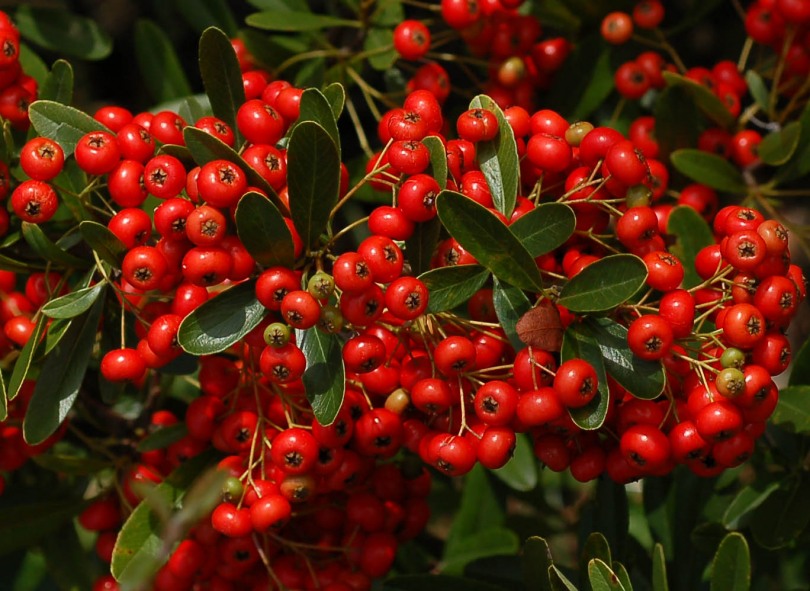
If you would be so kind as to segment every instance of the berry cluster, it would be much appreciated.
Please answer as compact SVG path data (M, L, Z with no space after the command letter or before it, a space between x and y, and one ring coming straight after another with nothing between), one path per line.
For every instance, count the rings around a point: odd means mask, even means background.
M7 121L16 129L27 130L29 125L27 106L37 98L38 86L36 80L24 72L19 60L20 48L20 34L8 15L0 11L0 117ZM2 175L5 181L8 175L7 171Z

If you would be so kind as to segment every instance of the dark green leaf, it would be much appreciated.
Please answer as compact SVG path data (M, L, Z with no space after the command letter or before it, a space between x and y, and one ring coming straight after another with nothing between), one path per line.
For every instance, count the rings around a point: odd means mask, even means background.
M513 347L517 352L526 346L519 337L516 330L516 325L519 319L533 306L522 290L512 286L503 284L495 278L493 289L493 304L500 324Z
M504 508L494 489L485 469L479 463L466 476L460 506L455 514L444 550L444 557L453 556L456 552L456 548L463 547L464 540L482 531L490 530L502 526L505 520Z
M466 578L444 574L418 574L414 575L400 575L386 580L380 587L380 591L506 591L501 587L469 578Z
M588 83L568 120L574 121L587 120L606 100L614 89L614 69L611 63L611 52L609 47L605 47L593 63L587 79Z
M624 254L618 254L605 257L589 265L571 279L563 288L558 302L573 312L600 312L612 309L627 301L644 286L647 276L647 268L643 261L634 255Z
M801 133L801 124L798 120L789 123L779 130L771 133L764 137L757 148L757 153L762 161L766 164L773 166L780 166L788 162L795 153L798 147Z
M639 359L630 351L627 341L627 328L611 319L592 317L586 321L589 329L600 349L607 374L614 378L619 384L634 396L638 398L651 400L657 398L663 391L666 381L664 370L660 362L652 362Z
M428 136L421 141L428 149L430 156L430 174L436 180L441 190L446 187L448 172L446 151L443 143L437 136Z
M523 547L522 557L523 573L527 589L535 591L551 591L551 587L548 570L552 565L552 556L547 542L543 537L533 536L526 540Z
M555 566L551 565L548 570L549 577L552 591L578 591L572 582Z
M691 99L705 116L721 127L728 129L736 122L735 118L726 107L719 97L707 87L673 72L664 72L663 75L668 86L680 86L687 90Z
M73 94L73 81L74 79L72 67L68 62L60 59L54 62L50 72L46 78L40 89L39 98L49 100L68 105L72 102Z
M684 274L683 287L688 289L699 285L702 281L695 268L694 261L699 251L705 247L714 244L714 237L711 228L695 209L688 206L677 206L672 210L668 219L667 232L676 237L676 242L670 248L671 252L680 260L684 268Z
M48 324L48 318L42 314L37 321L31 335L22 348L13 368L8 385L7 398L10 402L18 395L23 384L29 372L37 349Z
M205 302L186 317L181 324L178 333L178 342L185 351L194 355L208 355L223 351L238 341L259 324L267 313L267 309L255 298L255 280L248 280L231 287Z
M226 0L207 0L203 3L196 0L174 0L174 5L184 18L195 30L199 34L209 27L216 26L222 29L229 38L235 37L237 33L237 24Z
M100 259L114 268L120 268L123 258L126 253L127 249L123 242L104 225L97 222L87 220L80 223L79 228L83 238L87 243L98 255Z
M741 489L728 504L722 519L722 524L728 529L737 529L741 521L764 502L773 492L779 488L779 482L763 482L761 478Z
M393 45L393 29L387 28L371 27L368 31L363 47L363 51L368 53L368 62L374 70L384 71L392 67L399 56Z
M94 578L87 555L77 534L75 525L70 522L66 522L53 534L44 537L40 546L47 565L49 575L59 584L61 589L91 589Z
M765 112L769 112L769 91L760 75L755 70L748 70L745 74L745 79L747 83L749 91L752 97L761 110Z
M97 22L64 9L40 7L22 3L17 9L14 15L15 24L24 38L44 48L55 51L61 54L88 60L100 60L108 56L112 49L112 40L99 26Z
M656 543L653 549L652 564L652 588L656 591L668 591L669 589L666 568L666 559L663 546L659 543Z
M598 558L591 560L588 564L588 575L590 584L593 591L625 591L624 587L617 576L607 564Z
M512 232L526 248L534 258L550 252L562 245L574 232L576 220L574 212L568 205L561 203L545 203L539 205L531 211L521 216L509 226Z
M711 591L749 591L751 582L751 571L749 550L747 542L744 536L737 532L731 532L723 539L712 562Z
M339 118L343 110L345 102L346 95L344 87L339 83L335 82L335 83L330 84L323 90L323 94L329 103L330 105L335 119Z
M63 474L86 476L98 474L102 470L114 468L114 464L111 460L94 457L88 457L73 455L60 455L52 452L45 453L35 456L32 459L37 465L47 470Z
M542 282L539 271L533 257L503 222L486 208L462 194L445 190L440 193L436 201L438 216L449 233L474 257L497 277L507 283L529 291L538 291L542 289Z
M598 380L598 393L588 404L582 407L569 409L569 413L576 424L583 430L595 430L602 426L606 417L609 404L609 395L605 368L598 342L585 325L572 324L564 333L561 357L562 362L575 358L583 359L592 365L596 372Z
M405 19L404 11L401 0L380 0L375 3L375 8L370 20L377 26L393 28Z
M439 566L444 574L461 574L468 563L484 557L514 554L518 550L520 545L517 535L512 531L504 527L493 527L478 531L464 538L454 545L451 552L445 552L443 563Z
M776 408L770 418L770 423L789 429L793 432L800 433L810 433L810 385L802 385L800 386L790 386L781 390Z
M141 453L151 451L167 448L172 444L180 440L188 434L188 430L184 422L180 422L175 424L161 427L157 429L139 442L136 447L137 451Z
M140 19L136 22L134 35L135 45L135 54L143 82L150 94L156 102L162 102L187 96L193 93L179 58L165 32L153 22L145 19Z
M348 20L325 14L314 14L309 12L283 11L274 10L249 14L245 20L248 25L259 29L284 32L293 32L314 31L339 27L361 27L361 22L354 20Z
M612 569L618 578L621 583L627 591L632 591L633 587L631 581L630 576L626 568L622 563L617 561L613 561L612 565ZM659 591L656 587L653 591ZM660 591L666 591L665 589Z
M627 554L627 545L629 525L629 508L628 495L624 485L615 483L609 478L599 478L596 483L596 489L593 503L584 509L580 526L582 532L598 531L606 540L612 555L622 556ZM603 548L602 557L607 558Z
M563 0L545 0L544 2L538 3L533 6L533 12L544 24L569 32L574 32L578 31L581 25L581 19L576 13L575 7L571 7Z
M419 278L428 288L430 295L427 312L434 313L450 310L464 303L483 286L489 276L489 271L479 265L461 265L436 268L420 275Z
M243 140L236 124L236 114L238 107L245 102L245 96L240 67L234 50L227 35L221 30L214 27L210 27L203 32L199 42L199 59L200 71L206 93L210 102L213 114L230 126L235 135L237 149L241 147Z
M598 558L606 564L612 564L611 550L608 542L604 535L600 532L591 532L586 539L582 552L582 559L581 563L584 571L588 571L588 565L593 559Z
M329 134L338 150L338 156L340 156L340 136L335 115L329 102L323 93L316 88L308 88L302 93L300 104L300 114L295 126L305 121L312 121L318 124Z
M519 173L520 169L516 143L513 131L497 104L489 97L485 95L478 95L471 102L469 108L481 108L492 112L496 115L499 125L499 132L493 140L478 142L476 146L476 152L480 168L485 176L492 195L495 208L509 218L514 208L520 185Z
M93 353L99 322L103 308L103 299L97 299L91 308L81 316L73 320L63 339L44 360L23 424L24 439L30 444L40 443L53 434L68 414L79 393L87 366Z
M807 385L810 386L810 340L805 340L799 348L793 355L793 366L789 378L789 386Z
M88 115L72 107L52 101L41 100L33 102L29 107L29 116L32 125L38 134L55 141L62 147L66 158L72 154L78 141L87 133L94 131L107 130L105 126Z
M774 176L774 183L778 185L798 179L807 175L810 171L810 103L808 103L803 110L799 120L801 127L800 137L798 145L794 155L788 162L777 170Z
M698 136L699 128L695 122L701 119L696 105L690 98L688 90L681 86L668 86L661 91L653 107L653 113L655 117L655 133L660 149L661 158L665 159L674 151L695 146Z
M532 444L528 437L523 434L518 434L515 449L513 456L504 467L491 471L495 476L506 484L513 490L525 492L533 490L538 484L537 462L533 452Z
M338 148L327 131L320 124L310 121L306 121L296 126L291 135L288 147L288 189L292 220L305 246L313 246L326 228L331 210L337 202L338 198L340 178L340 162Z
M420 274L425 272L431 268L431 261L437 244L441 229L441 225L438 218L434 218L426 222L417 223L413 233L410 238L406 241L405 252L414 274Z
M738 195L745 195L748 191L740 170L724 158L715 154L696 149L681 149L671 153L671 162L678 171L693 180L718 190Z
M316 328L310 328L304 333L300 347L306 358L307 366L303 376L304 389L315 417L321 425L328 426L334 421L342 405L345 392L345 371L342 356L342 344L337 335L323 332Z
M156 570L167 559L171 547L167 548L161 536L164 524L162 520L155 512L149 502L142 502L135 509L124 524L118 536L113 552L111 570L114 577L123 585L124 581L133 579L152 569ZM179 508L184 495L189 487L212 460L212 453L203 453L185 462L151 492L155 499L159 499L169 510Z
M7 396L6 381L1 368L0 370L0 421L5 421L8 416L8 400Z
M30 263L16 260L4 255L0 255L0 269L11 271L17 273L29 273L33 270L44 270L45 265L38 263Z
M7 506L0 510L0 556L16 549L28 547L35 545L46 536L51 534L81 512L86 503L82 499L69 498L65 499L45 500L30 502L24 504Z
M19 63L22 68L22 71L36 80L38 84L44 84L49 72L48 66L30 46L21 41L19 48Z
M778 549L794 543L810 523L810 505L807 501L810 496L810 476L805 472L799 472L796 476L782 481L779 489L773 492L754 512L750 524L754 540L761 546L768 549Z
M99 297L106 286L106 282L99 282L92 286L76 290L49 301L41 308L41 312L48 317L53 318L69 319L80 315L87 311Z
M209 161L217 159L224 159L237 165L244 171L250 185L258 188L265 192L281 211L286 211L286 207L279 199L276 193L267 181L254 169L248 165L236 151L217 138L200 129L189 126L185 128L183 133L186 146L197 164L201 166Z
M268 198L256 192L248 192L240 199L235 214L235 220L238 235L244 246L257 262L265 267L278 266L292 267L294 262L294 248L291 235L282 215Z
M61 266L72 268L86 268L90 265L89 261L77 257L67 252L49 239L42 230L39 225L26 222L22 222L22 235L33 251L40 255L46 260Z

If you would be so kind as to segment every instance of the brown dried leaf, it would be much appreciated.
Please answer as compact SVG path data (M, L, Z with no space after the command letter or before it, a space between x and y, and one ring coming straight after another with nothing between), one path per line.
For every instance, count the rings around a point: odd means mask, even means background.
M558 309L549 300L544 300L524 314L518 321L516 325L516 330L519 338L528 345L550 351L560 351L564 331Z

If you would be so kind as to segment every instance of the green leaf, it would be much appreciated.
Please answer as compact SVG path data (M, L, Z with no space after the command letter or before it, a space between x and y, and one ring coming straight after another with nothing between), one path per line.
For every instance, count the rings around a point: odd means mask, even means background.
M24 38L46 49L56 51L63 55L89 60L100 60L106 58L112 50L112 41L108 34L101 29L96 21L64 9L40 7L22 3L17 9L14 15L15 24Z
M32 263L20 261L11 258L4 255L0 254L0 269L11 271L17 273L29 273L33 270L44 270L46 265L39 263Z
M134 40L135 46L135 55L144 85L156 102L163 102L193 94L192 89L179 58L166 33L155 23L146 19L139 19L135 24Z
M575 213L568 205L561 203L545 203L539 205L513 222L509 227L512 232L520 241L533 257L536 257L551 252L566 242L574 232L576 221Z
M798 179L810 173L810 104L806 104L799 119L801 127L800 137L797 148L792 158L784 165L779 167L774 176L773 182L777 185Z
M562 289L558 303L577 313L588 312L601 312L610 310L624 303L644 286L647 276L647 268L643 261L634 255L624 254L618 254L605 257L589 265L571 279Z
M418 277L428 288L430 295L427 312L434 313L450 310L464 303L484 285L490 274L488 270L479 265L460 265L436 268L422 274Z
M107 459L103 459L95 457L89 457L74 455L64 455L55 453L51 450L50 452L34 456L32 459L37 465L47 470L61 474L66 474L83 476L96 475L102 470L114 468L113 460Z
M569 413L576 424L583 430L595 430L601 427L605 420L609 404L609 395L607 383L607 377L600 347L596 339L584 325L572 324L564 333L561 354L561 362L576 358L583 359L592 365L596 372L598 380L598 393L588 404L582 407L569 409Z
M248 15L244 22L250 26L264 30L282 32L297 32L314 31L339 27L352 27L357 28L361 27L361 22L354 20L348 20L325 14L314 14L309 12L269 10Z
M499 131L494 139L477 143L476 152L480 168L486 179L491 192L495 208L509 218L514 208L520 185L519 173L520 169L516 142L512 128L506 120L500 108L491 98L485 95L478 95L470 103L469 109L480 108L490 111L495 114L499 124Z
M203 3L196 0L173 0L176 9L181 13L183 17L195 30L199 34L209 27L216 26L222 29L229 38L236 37L238 26L226 0L207 0Z
M418 275L427 271L431 268L431 262L439 237L441 229L441 225L438 217L435 217L428 221L415 224L414 232L406 242L405 247L405 253L410 264L413 273Z
M62 148L66 158L73 154L76 145L83 135L93 131L109 131L105 126L88 115L72 107L48 100L39 100L29 105L29 119L36 132L40 135L56 141Z
M280 266L292 267L294 262L294 248L291 235L282 215L269 199L259 193L250 191L240 199L235 212L235 221L238 235L244 246L257 262L265 267Z
M479 463L465 477L464 485L459 508L455 513L451 528L444 549L444 556L452 555L456 551L456 547L463 544L464 540L478 532L502 526L505 520L503 505L498 497L485 469Z
M632 591L633 588L629 574L626 568L622 563L614 560L611 567L621 583L627 591ZM659 591L656 587L652 591Z
M533 306L522 290L512 286L503 284L495 278L493 288L493 303L498 321L516 352L525 347L525 343L519 338L516 329L516 325L519 319Z
M37 53L27 44L21 41L19 45L19 63L25 73L35 79L39 85L44 83L49 73L49 69L47 65Z
M330 212L338 200L340 177L340 163L338 147L323 126L311 121L305 121L296 126L291 135L288 147L288 188L291 214L294 225L306 247L314 245L328 225Z
M260 189L265 192L281 211L286 212L286 208L270 185L257 171L247 164L237 152L217 138L200 129L189 126L184 129L183 134L186 146L197 164L201 166L210 161L218 159L222 159L238 165L245 172L249 185Z
M549 569L552 565L552 556L547 542L544 538L537 536L532 536L526 540L523 546L522 557L523 574L527 589L538 591L551 591L551 585L549 579Z
M770 418L771 423L790 430L796 433L810 433L810 385L802 385L798 386L790 386L781 390L776 408Z
M48 75L42 85L38 96L41 99L51 100L63 104L68 105L72 102L73 94L73 85L74 79L72 66L67 61L59 59L55 61Z
M74 318L86 312L95 302L106 287L106 282L99 282L92 286L76 290L49 301L41 308L41 312L48 317L66 319Z
M86 268L90 265L89 261L80 258L67 252L49 239L38 224L34 224L27 222L22 222L22 234L25 240L34 252L38 254L46 260L61 266L72 268Z
M769 112L769 97L770 93L759 73L753 70L748 70L745 74L745 79L747 83L749 91L752 97L761 110L765 112Z
M748 591L750 587L751 571L749 549L745 537L737 532L731 532L721 542L712 562L711 591Z
M799 348L793 355L793 366L789 378L789 386L810 385L810 340L805 340Z
M414 575L399 575L385 580L380 587L380 591L506 591L501 587L477 580L444 574L416 574Z
M113 552L111 567L111 573L123 586L125 581L131 581L149 575L151 570L153 574L168 557L171 547L165 548L166 543L162 538L165 516L159 517L153 508L154 503L146 502L140 503L125 522L118 536ZM150 496L155 500L159 500L164 508L169 510L179 508L186 492L194 481L212 460L212 453L206 452L186 461L153 490Z
M446 187L448 174L446 150L441 140L435 136L428 136L421 141L428 149L430 156L430 174L436 180L441 190Z
M34 357L43 335L48 325L48 318L42 314L37 321L31 335L22 348L13 368L9 381L6 396L9 401L14 400L19 393L22 386L29 373Z
M663 72L663 76L665 81L668 86L679 86L687 90L691 99L702 113L719 126L728 129L732 127L736 121L735 117L729 111L718 96L707 87L673 72Z
M588 328L598 345L602 355L606 372L617 381L620 385L637 398L652 400L662 393L666 383L666 376L661 363L642 360L637 357L630 351L627 341L627 328L611 319L593 317L586 320Z
M82 315L73 320L63 339L44 360L23 424L23 431L26 442L33 445L40 443L53 434L66 417L77 397L88 365L93 352L103 305L103 299L97 299L91 308Z
M6 384L2 369L0 367L0 421L5 421L8 416L8 402Z
M764 137L757 148L757 153L764 164L774 166L781 166L790 160L794 155L798 147L801 133L801 124L798 120L789 123L779 130L771 133Z
M368 62L372 68L378 71L385 71L392 67L399 56L393 45L393 30L389 28L370 27L368 30L363 46L363 51L369 53Z
M652 564L652 589L655 591L669 591L666 568L666 559L663 546L659 543L656 543L653 549Z
M588 571L589 563L594 559L598 559L602 561L606 564L612 564L611 550L608 541L602 533L597 531L590 533L585 541L580 562L582 572Z
M578 591L572 582L555 566L551 565L548 570L552 591Z
M517 434L515 450L513 456L505 466L491 471L493 475L509 486L512 490L524 492L534 490L538 483L537 461L534 455L531 440L524 434Z
M59 584L61 589L91 589L94 580L87 554L81 543L74 524L70 522L66 522L52 535L45 536L40 546L47 566L49 575Z
M588 83L568 120L574 121L587 120L599 107L603 105L614 89L614 69L611 63L611 49L607 47L600 52L598 58L592 62L592 67L587 77Z
M375 8L370 20L375 26L393 28L405 19L404 11L401 0L378 0L375 4Z
M300 104L300 114L298 119L293 128L293 130L301 123L305 121L312 121L318 124L329 134L338 150L338 155L340 158L340 136L335 116L330 103L324 94L316 88L307 88L302 94Z
M345 90L342 84L336 82L331 84L330 84L323 90L323 94L329 103L335 119L339 118L343 110L345 102L346 94Z
M304 332L303 337L299 340L301 349L307 361L307 366L303 376L303 380L305 392L315 417L321 425L327 426L333 423L342 405L345 392L345 370L342 357L342 345L338 336L330 333L325 333L316 328L311 328Z
M171 425L160 427L143 439L137 444L136 449L140 453L152 451L166 448L180 440L188 434L188 430L184 421Z
M210 102L213 114L230 126L235 135L237 149L242 146L243 140L236 123L236 114L239 106L245 102L245 96L240 67L234 50L227 35L221 29L210 27L202 33L199 43L199 63L201 76L205 90Z
M728 529L738 529L740 522L747 516L764 502L771 494L779 488L780 483L776 481L768 483L763 482L761 478L740 489L734 497L728 504L722 518L722 525Z
M539 271L531 255L506 225L485 207L457 192L444 190L440 193L436 201L438 216L449 233L481 264L487 268L497 277L507 283L529 291L539 291L543 288Z
M653 113L655 117L655 133L660 149L660 157L663 161L674 151L695 146L697 141L699 129L697 123L700 119L700 115L696 105L690 98L688 90L681 86L668 86L661 90L653 107Z
M601 560L597 559L592 559L588 565L588 575L590 584L593 591L625 591L624 587L619 579L609 566Z
M79 223L79 229L85 241L96 253L100 259L114 268L120 269L123 258L127 251L126 247L116 235L112 233L107 226L94 221L86 220Z
M775 550L792 544L802 533L807 527L810 522L810 503L806 502L810 495L810 477L804 472L799 472L793 477L784 479L781 483L779 489L773 492L754 512L750 524L753 537L757 544L767 549Z
M223 351L237 342L260 323L267 313L267 309L255 298L255 280L249 280L233 286L221 292L198 307L183 320L178 331L178 342L185 351L193 355L209 355Z
M693 180L718 190L738 195L746 195L747 187L740 171L726 159L715 154L696 149L681 149L672 153L670 158L673 165L678 171Z
M475 560L485 557L503 555L512 555L519 549L520 544L516 534L512 531L504 527L493 527L478 531L465 537L453 546L452 552L446 552L440 568L442 573L449 574L461 574L467 564Z
M6 554L16 549L30 547L35 545L46 536L50 535L81 512L86 504L83 500L74 498L42 500L7 506L0 509L0 555Z
M694 262L698 252L707 246L714 244L714 236L711 229L704 219L694 208L687 206L676 206L670 213L667 225L667 232L676 237L676 241L670 248L671 252L680 260L684 268L684 274L683 287L688 289L699 285L702 281L695 268Z

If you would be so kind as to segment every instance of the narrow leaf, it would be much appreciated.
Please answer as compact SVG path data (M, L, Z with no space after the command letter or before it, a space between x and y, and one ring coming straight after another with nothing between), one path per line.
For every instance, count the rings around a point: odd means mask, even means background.
M159 428L140 441L136 447L137 451L141 453L151 451L167 448L172 444L180 440L188 434L188 430L184 422L174 424Z
M793 355L793 367L791 371L788 384L791 386L806 385L810 386L810 340L806 340Z
M488 270L479 265L460 265L433 269L420 275L419 278L428 288L430 295L427 312L434 313L450 310L464 303L484 285L490 274Z
M609 403L609 395L605 367L597 340L589 331L586 326L574 324L569 327L564 334L561 352L561 361L577 358L585 360L593 366L596 372L598 380L598 393L588 404L582 407L569 409L569 413L576 424L583 430L597 430L604 422L607 414Z
M72 107L48 100L40 100L31 104L28 111L30 121L36 132L40 135L56 141L62 148L66 158L72 154L78 141L87 133L94 131L107 130L105 126L88 115Z
M300 112L299 117L294 127L305 121L312 121L319 124L329 135L338 149L338 155L340 155L340 135L338 130L336 117L328 100L324 94L316 88L307 88L302 94L300 102Z
M552 591L578 591L576 587L555 565L550 565L548 571Z
M338 119L342 113L344 107L346 96L345 90L342 84L336 82L331 84L330 84L323 90L323 94L329 103L335 119Z
M700 114L697 107L690 98L688 90L680 86L668 86L661 90L653 107L653 114L655 118L655 133L660 149L660 159L666 159L674 151L695 146L698 138L698 125L684 125L683 121L700 121Z
M810 494L810 479L805 472L799 472L796 476L782 481L780 488L773 492L755 511L750 522L751 531L757 544L767 549L777 549L793 544L810 523L810 503L806 502Z
M442 574L461 574L466 566L473 561L485 557L514 554L518 550L520 545L516 533L504 527L494 527L479 531L466 537L454 546L452 552L445 553L444 559L440 566Z
M339 27L360 27L361 23L357 21L344 19L324 14L315 14L307 12L269 10L248 15L245 21L249 26L269 31L288 32L295 32L314 31Z
M41 540L60 528L63 524L68 523L83 510L86 504L83 500L74 498L63 498L59 499L37 500L3 507L0 511L0 556L17 549L34 546Z
M773 182L777 185L789 182L805 176L810 172L810 104L806 104L798 120L800 124L801 128L798 144L793 157L786 163L775 171Z
M428 149L430 156L430 174L436 180L439 185L440 189L446 188L448 172L446 151L444 145L438 137L434 136L428 136L421 141Z
M611 52L609 46L600 52L598 58L593 61L591 70L587 77L588 83L568 120L575 121L586 120L604 103L614 89L614 69L611 63Z
M575 312L598 312L610 310L624 303L644 286L647 276L647 268L643 261L634 255L624 254L617 254L605 257L589 265L576 275L563 287L558 303Z
M481 465L476 465L466 476L462 495L459 507L455 514L449 534L444 549L444 558L456 554L456 549L464 545L464 540L480 532L503 526L505 519L504 508L486 471Z
M493 289L493 303L499 322L513 347L517 351L525 347L525 343L518 337L516 326L521 317L531 309L531 303L522 290L512 286L503 284L495 278Z
M516 143L512 128L506 120L499 106L489 97L485 95L478 95L471 101L469 109L480 108L490 111L495 114L499 124L499 132L493 140L479 142L476 147L476 151L481 171L485 176L491 192L495 208L509 218L514 208L520 185L519 173L520 169Z
M685 89L700 111L715 123L720 126L727 129L731 127L735 122L735 118L726 107L718 96L707 87L673 72L664 72L663 74L665 81L668 86L679 86Z
M549 569L552 565L552 556L547 542L543 537L533 536L526 540L523 547L522 558L523 573L527 588L537 591L551 591L551 585L549 579Z
M199 33L203 33L208 27L216 26L222 29L229 38L237 37L238 25L228 4L227 0L207 0L203 3L196 0L173 0L175 6L189 24Z
M231 287L205 302L186 317L181 324L178 333L178 342L185 351L194 355L207 355L223 351L238 341L259 324L267 313L267 309L255 298L255 280L249 280Z
M749 550L747 542L744 536L737 532L731 532L721 542L712 562L711 591L749 591L751 582L751 571Z
M14 400L19 393L21 388L29 373L34 357L43 335L48 325L48 318L42 314L37 321L31 335L22 348L13 368L9 381L6 396L9 401Z
M61 589L91 589L93 582L93 577L87 555L76 532L76 526L70 522L66 522L53 535L45 536L40 546L47 566L49 575L59 584Z
M66 61L62 59L55 61L49 73L40 89L39 98L54 101L68 106L72 101L73 95L73 83L74 79L72 66Z
M44 360L23 424L24 439L30 444L40 443L53 434L66 417L77 397L95 344L99 321L103 307L103 299L97 299L91 308L81 316L73 320L63 339Z
M90 262L69 253L50 240L45 234L39 225L27 222L22 222L22 235L33 251L40 255L46 260L58 265L70 268L86 268L90 266Z
M0 421L5 421L8 416L8 399L7 394L6 381L1 368L0 370Z
M597 559L592 559L588 565L588 575L590 584L593 591L625 591L624 587L619 579L609 566L601 560Z
M247 250L258 263L266 267L277 266L292 267L294 262L294 248L290 232L281 213L267 197L255 192L248 192L240 200L235 211L235 220L238 236Z
M779 488L780 484L778 481L767 483L762 481L762 479L758 479L739 490L732 500L728 503L725 511L722 517L722 525L728 529L738 529L740 524L750 513L756 509L774 492Z
M486 208L462 194L446 190L439 194L436 201L438 216L451 235L481 264L488 268L495 276L507 283L529 291L538 291L542 289L542 282L539 271L533 257L503 222Z
M394 47L393 42L393 30L390 28L371 27L368 30L363 46L363 51L369 53L368 62L374 70L381 71L385 71L393 67L399 56Z
M656 543L653 549L652 564L652 587L654 591L668 591L669 589L666 568L666 559L663 546L659 543Z
M747 83L750 94L762 111L768 112L769 108L769 91L760 75L755 70L748 70L745 74L745 79Z
M798 121L792 121L779 130L771 133L764 137L757 148L757 153L762 161L766 164L773 166L781 166L790 160L794 155L798 147L801 133L801 123Z
M341 342L337 335L323 332L316 328L311 328L305 332L301 341L301 349L307 361L307 367L303 376L304 388L316 419L321 425L328 426L334 421L342 405L345 392L345 371L342 356L342 347Z
M411 266L413 273L418 275L427 271L431 268L431 263L441 230L441 224L437 216L426 222L417 223L413 233L409 239L405 242L405 252L407 259Z
M101 60L108 56L112 49L112 41L108 34L93 20L65 9L36 6L29 4L20 4L14 15L14 21L22 36L28 40L46 49L60 52L61 54L88 60Z
M103 291L106 286L106 282L99 282L92 286L76 290L49 301L41 308L41 312L45 315L51 318L69 319L77 317L87 311L95 302Z
M714 237L711 229L706 222L695 209L687 206L677 206L670 213L668 220L667 232L675 236L676 241L670 248L671 252L682 262L684 269L683 287L688 289L700 284L702 280L695 268L694 262L699 250L714 243Z
M515 450L512 457L505 466L491 471L494 476L509 486L512 490L524 492L534 490L538 483L538 475L537 462L534 455L531 440L524 434L517 434Z
M107 459L103 459L96 457L89 457L73 455L63 455L55 453L52 450L47 453L41 454L33 457L32 460L39 466L47 470L61 474L84 476L96 475L102 470L114 468L113 460Z
M327 131L319 124L311 121L307 121L296 126L291 135L288 147L288 187L292 220L304 244L308 247L314 245L326 228L331 210L337 202L340 182L340 162L338 148Z
M135 49L135 54L143 82L150 94L156 102L163 102L193 94L192 90L178 56L166 33L154 22L144 19L140 19L136 22L134 35Z
M534 258L535 257L551 252L566 242L574 232L576 221L575 213L568 205L561 203L545 203L539 205L533 210L521 216L508 227Z
M478 580L469 578L444 574L416 574L412 575L399 575L385 580L379 587L379 591L507 591L501 587Z
M101 260L105 262L114 268L120 268L123 258L127 251L126 247L116 235L112 233L107 226L93 221L88 220L80 222L79 227L82 236L89 246L94 250Z
M210 102L213 114L230 126L235 135L237 148L241 147L243 140L236 124L236 114L238 107L245 102L245 96L240 67L235 52L228 36L221 29L210 27L202 33L199 43L199 58L200 72L205 90Z
M790 430L796 433L810 433L810 385L788 386L780 391L777 406L770 418L771 423Z
M694 181L704 184L718 190L738 195L746 195L747 187L740 171L726 159L718 155L700 150L688 148L678 150L672 153L670 158L673 165L677 170Z

